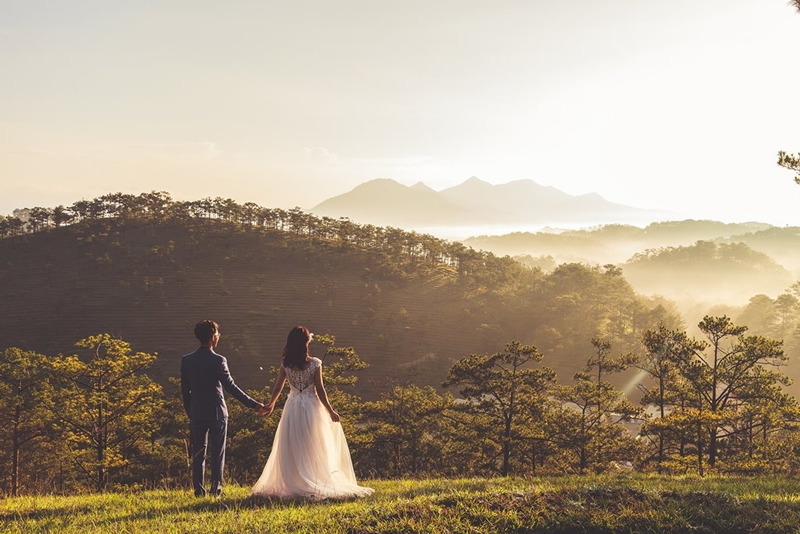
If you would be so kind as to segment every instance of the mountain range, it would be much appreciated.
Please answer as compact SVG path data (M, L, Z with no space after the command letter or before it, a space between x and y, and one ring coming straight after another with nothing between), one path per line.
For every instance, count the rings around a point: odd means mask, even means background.
M494 185L473 176L461 184L438 192L421 182L408 187L391 179L375 179L362 184L348 192L326 200L311 209L316 216L347 217L355 222L411 228L421 228L429 226L524 225L571 223L597 224L601 222L627 222L647 219L651 220L664 218L665 212L642 209L611 202L597 194L571 195L551 186L543 186L531 180L520 180L498 185Z

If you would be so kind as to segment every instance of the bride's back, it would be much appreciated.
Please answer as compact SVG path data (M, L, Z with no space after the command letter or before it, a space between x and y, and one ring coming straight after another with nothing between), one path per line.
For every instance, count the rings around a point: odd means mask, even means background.
M314 386L314 375L317 369L321 365L321 361L317 358L310 358L304 367L299 368L283 365L288 380L292 389L301 392L305 391L309 386Z

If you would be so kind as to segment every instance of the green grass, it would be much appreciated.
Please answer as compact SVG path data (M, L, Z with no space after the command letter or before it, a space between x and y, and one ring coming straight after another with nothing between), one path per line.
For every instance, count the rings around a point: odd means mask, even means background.
M226 532L389 533L424 532L436 533L523 532L597 533L612 532L639 533L678 532L709 533L757 532L770 533L800 531L800 481L784 478L693 478L636 475L626 476L544 478L540 479L491 479L368 481L364 483L376 489L375 495L364 499L332 502L278 501L250 498L248 487L226 486L222 499L195 499L189 491L153 491L66 496L24 497L0 500L0 528L4 532Z

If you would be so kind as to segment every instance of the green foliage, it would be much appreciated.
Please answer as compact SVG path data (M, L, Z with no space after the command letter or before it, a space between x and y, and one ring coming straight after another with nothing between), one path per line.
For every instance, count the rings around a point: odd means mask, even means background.
M706 341L697 341L680 332L661 329L647 333L644 338L648 359L641 367L657 380L658 388L646 394L642 402L655 405L659 416L647 422L642 431L657 443L658 468L685 472L691 469L702 475L708 470L748 473L794 469L793 453L787 454L798 419L798 403L782 389L790 383L787 377L775 369L787 360L780 341L759 336L745 336L746 327L736 325L726 316L716 317L706 316L698 326L706 337Z
M646 303L636 295L630 285L614 266L592 267L574 263L561 265L537 285L536 291L531 297L531 301L536 303L532 312L533 342L554 362L560 362L555 367L559 374L571 376L583 366L585 346L594 338L608 339L621 352L633 352L639 348L639 333L662 322L680 322L678 318L661 306ZM570 367L562 366L564 361L574 362Z
M354 386L359 378L354 373L367 368L369 365L361 359L352 347L339 347L335 346L335 336L328 334L314 334L314 341L322 344L326 349L324 356L321 358L324 364L324 379L326 383L338 386Z
M684 436L687 432L682 412L672 412L671 407L679 405L686 398L688 385L683 379L678 369L677 362L687 360L698 351L704 350L704 344L689 338L685 332L670 330L661 324L658 329L645 331L642 340L645 350L645 354L638 367L655 382L655 387L646 388L640 404L654 406L658 417L645 422L641 430L641 435L652 439L655 447L654 459L659 473L663 471L670 458L671 446L676 445L679 449L681 444L674 436ZM686 472L682 467L678 472Z
M366 425L364 432L368 437L368 451L361 460L362 468L382 477L396 477L444 474L453 469L454 465L463 460L463 455L455 456L449 446L455 438L454 422L444 414L453 408L453 399L449 394L441 395L430 386L422 387L411 384L402 386L396 384L376 401L365 403L363 410Z
M156 361L156 355L142 352L133 353L128 343L103 332L81 340L74 345L82 351L82 355L62 356L53 361L54 374L62 380L56 398L56 420L65 443L69 448L71 458L99 492L107 489L113 472L119 472L152 441L153 434L157 429L157 415L162 397L162 389L143 373Z
M463 412L472 416L466 424L475 428L481 437L500 448L500 460L495 467L501 476L510 475L513 451L532 433L536 434L535 421L531 416L546 402L546 393L555 380L555 373L552 369L531 367L533 363L541 362L543 355L535 346L523 344L515 340L506 345L505 351L487 355L473 354L455 362L449 371L443 387L457 386L466 402L463 407Z
M800 356L800 282L796 282L785 291L774 299L766 295L761 294L753 296L736 318L737 323L748 325L748 330L756 334L784 341L785 353L794 360Z
M157 399L153 415L156 430L152 432L149 442L141 447L138 455L126 466L126 478L129 484L140 485L147 487L183 487L191 485L191 469L189 451L190 440L188 418L185 414L180 388L180 379L174 376L169 382L163 398Z
M777 164L782 167L795 172L796 174L794 179L796 183L800 184L800 153L793 155L779 150ZM800 10L800 2L794 0L792 3Z
M559 472L606 472L631 466L645 470L651 463L639 461L643 445L620 424L639 416L639 411L606 378L627 369L635 360L629 353L612 357L610 341L592 338L594 351L571 385L555 385L555 372L541 365L542 355L536 347L512 340L503 351L490 355L472 354L453 363L444 386L460 388L462 400L439 394L434 388L395 382L375 401L364 403L353 389L366 366L352 347L337 347L333 335L317 335L314 340L325 348L325 378L332 404L341 412L359 478L473 474L530 475ZM168 397L143 373L157 360L154 354L132 352L128 343L104 333L77 342L81 354L51 359L11 348L4 353L0 385L8 395L0 403L7 415L20 399L11 394L11 378L31 384L29 406L47 406L46 398L52 398L54 409L20 419L29 429L45 431L35 435L37 447L18 448L33 460L41 458L50 490L70 491L90 484L97 491L111 486L148 487L188 486L187 425L175 379ZM637 365L659 384L645 393L643 403L656 405L659 415L646 421L641 434L656 446L657 469L669 472L734 472L738 473L791 472L800 466L794 451L800 446L796 421L800 420L799 404L782 390L788 381L766 365L784 360L779 341L744 335L746 329L735 325L726 317L707 317L700 325L709 342L696 342L684 333L664 327L643 333L647 357ZM257 477L268 456L280 412L279 405L274 417L264 419L232 402L228 446L228 480L245 484ZM250 393L266 399L267 388ZM11 458L8 447L0 457L7 462ZM47 491L43 486L28 486L31 491Z
M25 485L25 481L31 482L30 474L36 471L34 464L39 457L37 450L50 429L52 419L50 401L53 394L50 382L50 372L49 363L46 356L17 348L9 348L0 353L0 438L3 444L0 456L3 466L2 472L11 475L0 480L4 492L16 497Z
M615 358L611 356L611 343L605 340L593 339L592 344L596 352L588 359L584 371L576 374L572 385L559 386L554 389L554 395L562 403L547 419L546 434L563 449L571 453L573 457L567 464L581 473L591 469L597 472L604 472L617 462L632 464L638 460L639 447L631 435L618 424L640 414L639 409L632 405L629 400L606 379L608 375L625 370L635 362L631 355L623 355Z

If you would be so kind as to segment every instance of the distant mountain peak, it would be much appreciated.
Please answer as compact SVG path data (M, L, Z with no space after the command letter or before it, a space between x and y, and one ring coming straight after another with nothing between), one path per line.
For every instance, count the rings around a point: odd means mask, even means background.
M407 187L394 180L390 178L376 178L363 183L358 185L355 189L365 188L384 187L395 187L393 186Z
M587 193L579 195L578 194L578 198L591 199L595 200L606 201L606 199L599 194L594 192L590 192L592 193Z
M463 183L467 184L471 184L476 183L487 184L489 183L483 180L482 180L476 176L473 175Z
M435 192L435 190L430 187L422 182L420 182L422 181L418 182L412 186L411 185L411 189L416 189L426 191Z
M481 195L488 194L495 186L488 182L482 180L475 176L472 176L461 184L451 187L445 189L440 192L444 196L452 198L457 198L472 197L476 195Z

